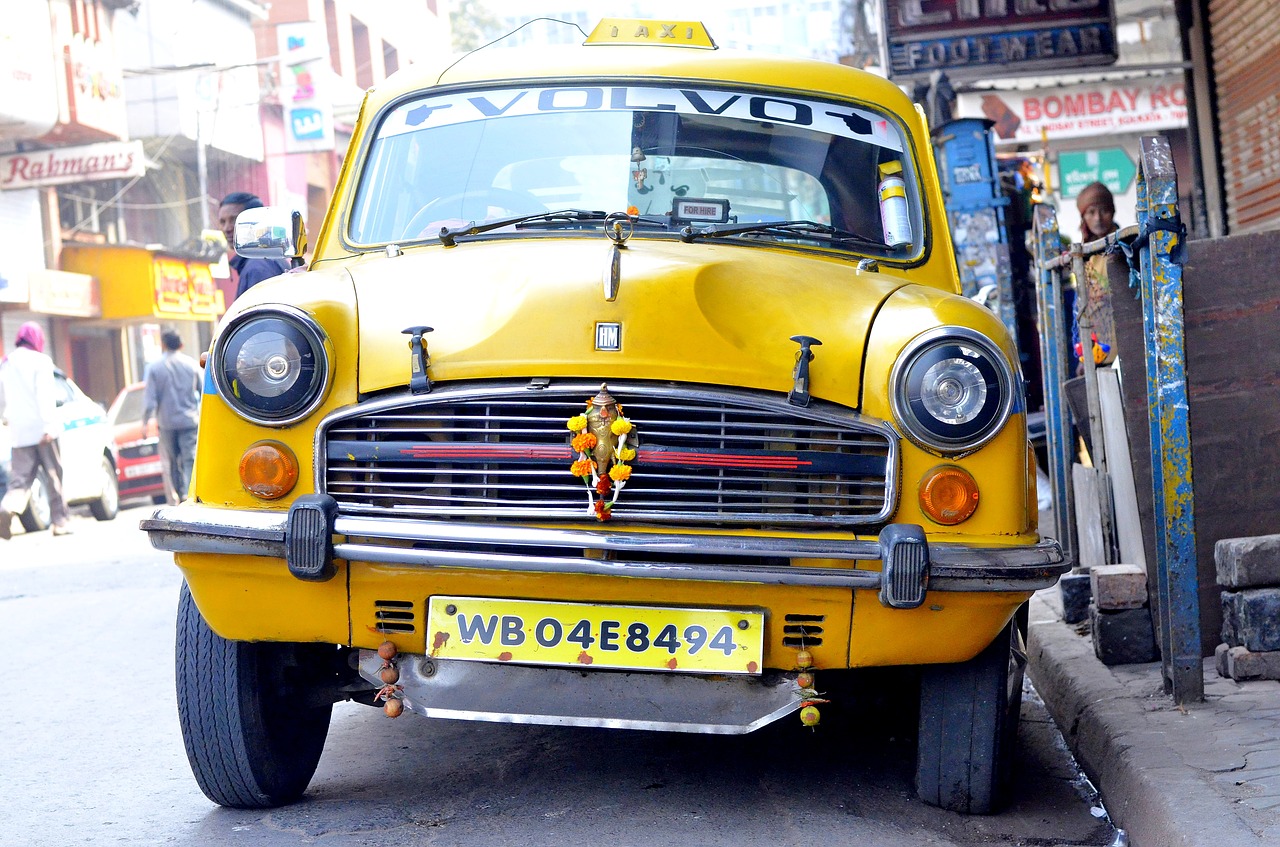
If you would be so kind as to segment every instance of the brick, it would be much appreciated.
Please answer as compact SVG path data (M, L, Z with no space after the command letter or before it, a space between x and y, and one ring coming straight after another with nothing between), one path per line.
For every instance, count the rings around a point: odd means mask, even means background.
M1219 675L1238 681L1258 679L1273 680L1280 680L1280 651L1253 652L1243 647L1232 647L1221 643L1216 652Z
M1106 665L1132 664L1155 661L1159 656L1155 640L1150 610L1146 608L1111 611L1100 610L1095 606L1091 606L1089 612L1095 656Z
M1236 591L1222 591L1222 609L1223 615L1222 638L1231 647L1244 647L1254 652L1267 652L1280 650L1280 588L1255 588Z
M1219 644L1215 649L1215 663L1217 672L1220 677L1230 678L1228 658L1228 651L1233 648L1224 642Z
M1087 571L1074 571L1061 576L1059 582L1063 606L1063 621L1069 624L1079 623L1087 619L1091 593L1090 576Z
M1147 586L1147 576L1144 568L1131 564L1096 565L1090 569L1092 599L1095 605L1101 610L1117 610L1141 608L1148 603Z
M1280 586L1280 534L1239 538L1221 539L1215 543L1214 554L1218 584L1227 588L1243 588L1269 586Z

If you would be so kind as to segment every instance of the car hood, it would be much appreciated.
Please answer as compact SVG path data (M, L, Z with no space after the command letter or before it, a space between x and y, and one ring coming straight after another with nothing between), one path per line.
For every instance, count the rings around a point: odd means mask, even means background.
M140 420L120 422L113 425L112 432L112 439L119 448L139 441L146 440L147 436Z
M803 334L820 340L811 366L812 394L844 405L858 406L861 367L870 324L884 300L905 281L885 273L857 270L851 262L822 255L747 246L635 238L620 251L619 289L613 302L604 295L613 249L606 240L548 238L458 243L456 247L431 246L392 257L365 258L347 265L355 284L359 319L359 389L365 393L407 385L412 361L403 330L414 325L429 325L430 378L434 381L471 380L507 377L555 377L658 380L726 385L784 392L791 390L798 347L789 337ZM596 350L597 323L619 324L620 350Z

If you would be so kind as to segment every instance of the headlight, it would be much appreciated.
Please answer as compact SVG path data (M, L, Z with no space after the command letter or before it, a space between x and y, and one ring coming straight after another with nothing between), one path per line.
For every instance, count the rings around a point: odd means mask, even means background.
M922 334L910 343L895 363L891 377L893 412L898 422L908 436L926 446L947 453L968 452L987 442L1001 429L1011 412L1015 381L1013 371L1006 358L995 344L979 333L963 327L941 327Z
M322 400L328 383L329 369L322 331L309 316L299 310L284 305L253 308L236 317L219 336L209 361L219 393L240 415L255 423L280 426L298 421L314 410Z

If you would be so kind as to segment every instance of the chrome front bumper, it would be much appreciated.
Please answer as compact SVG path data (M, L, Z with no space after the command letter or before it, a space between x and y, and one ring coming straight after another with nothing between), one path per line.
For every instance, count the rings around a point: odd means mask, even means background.
M882 571L848 567L798 567L754 562L764 559L820 559L884 563L881 570L890 565L883 540L690 534L602 529L564 529L337 515L321 541L334 559L429 568L459 567L499 570L784 585L841 587L882 591ZM285 560L293 555L289 515L279 512L225 509L196 504L162 507L140 523L155 548L171 552L260 556ZM1069 567L1057 542L1048 540L1027 547L980 547L928 542L922 581L930 591L1031 591L1052 585ZM741 564L699 563L698 555L740 558ZM587 550L603 553L601 559L582 556ZM663 554L673 557L671 562L660 561Z

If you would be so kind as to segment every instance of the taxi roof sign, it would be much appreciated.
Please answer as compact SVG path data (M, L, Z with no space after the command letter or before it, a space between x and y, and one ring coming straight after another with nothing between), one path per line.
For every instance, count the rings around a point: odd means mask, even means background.
M639 19L605 18L600 21L583 44L588 45L617 44L693 47L703 49L718 49L716 45L703 24L698 21L666 21Z

